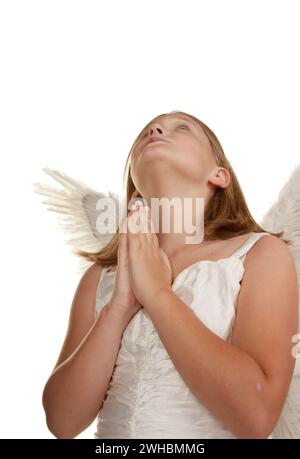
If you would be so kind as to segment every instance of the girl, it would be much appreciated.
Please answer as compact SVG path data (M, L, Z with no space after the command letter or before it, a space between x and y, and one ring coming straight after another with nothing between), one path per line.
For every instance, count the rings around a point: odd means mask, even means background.
M297 314L298 294L295 264L282 233L266 232L252 217L237 179L217 137L202 121L187 113L177 111L157 116L146 125L134 142L126 162L126 205L130 204L132 198L141 197L148 206L128 211L125 224L98 253L77 252L94 263L84 272L75 293L71 309L68 329L60 355L43 391L43 404L49 429L58 438L74 438L97 418L96 438L271 438L286 399L295 364L290 338L297 332ZM204 198L204 237L200 243L186 244L186 231L177 233L172 230L164 232L160 220L157 232L151 232L151 201L153 197L171 199L175 197L183 204L183 198ZM134 225L138 215L146 224L142 230ZM192 217L198 216L193 204Z

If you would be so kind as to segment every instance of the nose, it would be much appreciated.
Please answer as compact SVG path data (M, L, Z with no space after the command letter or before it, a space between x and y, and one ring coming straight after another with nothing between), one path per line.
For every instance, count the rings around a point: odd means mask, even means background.
M148 133L150 136L155 135L161 135L163 134L163 130L161 126L158 122L153 122L155 123L152 123L149 129L149 133Z

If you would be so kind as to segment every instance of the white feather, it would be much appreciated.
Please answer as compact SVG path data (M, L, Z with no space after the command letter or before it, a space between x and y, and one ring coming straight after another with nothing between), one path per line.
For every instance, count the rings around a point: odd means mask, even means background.
M288 246L294 258L296 267L297 275L299 300L298 307L298 337L296 337L297 348L295 369L284 406L276 426L272 433L272 438L291 439L300 438L300 357L299 352L300 330L300 164L294 169L286 183L282 188L276 201L264 216L260 224L267 232L275 232L284 231L283 237L292 241Z
M115 231L109 232L105 234L98 231L97 220L102 212L95 207L100 198L113 198L116 208L116 224L118 224L119 214L123 212L124 204L118 194L110 191L107 194L95 191L82 182L74 179L59 171L48 168L41 169L62 185L64 189L55 188L46 184L34 183L35 188L34 192L49 197L41 203L48 205L47 210L58 213L58 222L63 231L67 236L66 243L71 246L73 252L76 250L81 250L96 253L108 243L114 235ZM83 272L93 263L87 260L82 257L78 257L79 264L78 269L79 273Z

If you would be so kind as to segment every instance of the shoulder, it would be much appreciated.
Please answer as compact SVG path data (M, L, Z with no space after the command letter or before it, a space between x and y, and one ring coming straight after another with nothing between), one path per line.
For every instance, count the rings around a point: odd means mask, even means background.
M79 281L78 288L89 288L96 285L99 282L102 271L104 267L98 263L94 263L85 270L81 277Z
M90 303L92 309L95 298L96 291L99 283L101 274L103 269L103 266L97 263L92 264L83 274L80 279L74 296L72 309L76 311L79 309L82 309L82 304L86 304Z
M245 261L244 265L246 270L252 268L256 268L260 265L265 266L271 265L275 262L280 262L281 266L284 262L284 264L290 265L291 269L295 268L294 259L288 245L282 240L276 236L269 233L265 233L267 234L261 236L253 245L248 252Z
M95 275L99 274L103 270L104 266L98 263L93 263L85 272L89 274L87 275Z
M85 279L91 280L95 280L99 279L100 276L104 267L104 266L98 263L94 263L88 268L86 270L83 274L82 277L82 279L87 280Z
M291 251L286 243L279 238L271 234L267 234L260 237L253 245L248 252L244 262L245 272L244 276L242 280L242 284L248 283L252 288L254 283L259 284L264 284L264 292L269 287L274 289L278 285L284 286L288 295L288 290L295 296L298 290L297 279L296 263Z

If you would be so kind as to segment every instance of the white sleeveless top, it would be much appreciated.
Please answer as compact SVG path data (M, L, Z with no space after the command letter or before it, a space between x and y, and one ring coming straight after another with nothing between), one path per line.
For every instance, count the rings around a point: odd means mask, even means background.
M171 361L147 312L142 307L133 317L124 330L118 355L104 401L97 417L97 431L93 434L97 439L120 438L180 439L184 438L201 439L237 438L216 419L205 406L201 404L185 383ZM259 238L268 233L261 232L251 234L244 244L230 256L216 261L202 260L192 264L178 274L171 287L174 292L195 314L207 327L222 339L230 341L230 336L235 318L235 307L244 271L243 262L248 251ZM101 309L111 298L115 272L103 267L97 291L95 309L96 319Z

